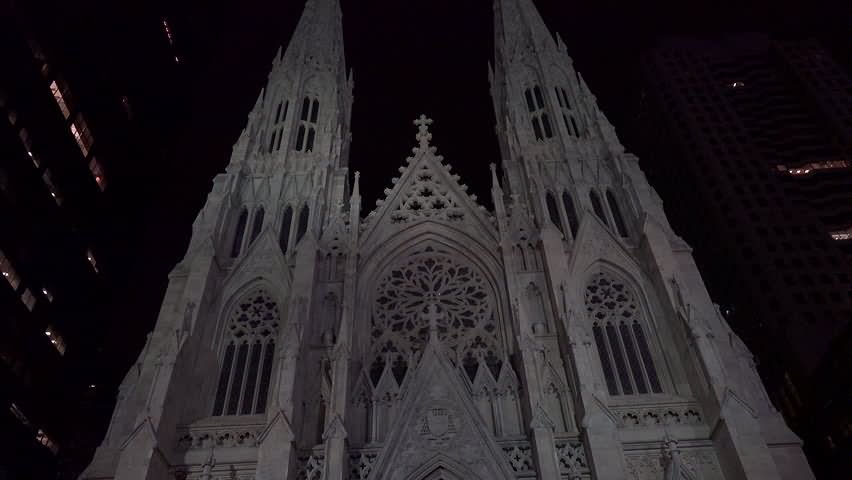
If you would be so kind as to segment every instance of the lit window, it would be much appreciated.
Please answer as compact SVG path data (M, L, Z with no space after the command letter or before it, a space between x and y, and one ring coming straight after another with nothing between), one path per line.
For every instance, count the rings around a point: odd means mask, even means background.
M828 170L852 168L852 161L844 160L828 160L830 161L815 162L811 162L801 166L788 168L786 165L777 165L776 167L778 171L793 176L802 176L807 175L816 170Z
M57 454L59 449L58 444L51 439L43 430L39 429L36 435L36 440L50 450L54 455Z
M53 302L54 301L54 297L51 291L46 288L42 288L42 293L49 302Z
M31 311L35 308L36 298L31 291L27 288L25 288L20 297L25 306Z
M163 18L162 21L163 30L170 45L174 46L174 37L170 26L166 18Z
M83 114L78 114L74 122L70 126L71 132L84 156L88 156L88 155L93 143L93 138L89 129L82 115Z
M13 290L17 291L17 289L20 284L20 278L16 271L9 260L1 250L0 253L0 272L2 272L2 275L11 286Z
M67 88L63 82L62 87L54 80L50 85L50 89L53 96L64 117L67 119L70 115L70 110L64 94L67 93Z
M129 102L129 98L125 95L121 97L122 106L129 120L133 117L132 112L131 106Z
M50 342L60 355L64 355L66 349L66 345L62 336L58 334L53 326L48 326L44 333Z
M848 228L849 229L833 232L831 234L832 239L836 241L841 241L852 240L852 227Z
M86 253L86 257L88 261L92 267L95 271L95 272L99 272L96 259L93 254L91 250L92 249L88 249Z
M29 420L23 413L16 404L12 403L9 409L13 416L19 420L23 425L29 428L33 428L32 424Z
M58 205L62 205L62 198L52 179L52 175L49 169L45 169L42 175L42 178L50 193Z
M19 136L24 147L28 155L33 162L37 169L40 167L40 161L37 155L34 154L32 150L32 141L28 131L26 128L21 128L19 131Z
M101 191L104 191L107 185L107 181L102 167L95 157L92 157L89 163L89 169L93 177Z

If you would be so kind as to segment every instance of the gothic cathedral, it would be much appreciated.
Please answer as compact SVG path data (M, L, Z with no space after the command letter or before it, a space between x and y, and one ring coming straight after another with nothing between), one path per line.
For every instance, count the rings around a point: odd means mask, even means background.
M218 175L194 226L186 257L173 269L156 326L122 384L109 429L83 479L432 480L588 479L603 480L804 480L813 478L798 440L769 402L749 352L712 303L686 244L670 228L660 201L631 154L627 154L559 38L551 36L531 0L494 0L495 58L489 74L503 165L491 165L493 213L480 206L434 146L428 117L415 120L413 150L372 212L362 212L357 171L351 180L348 168L353 77L346 71L339 0L310 0L286 51L280 51L224 173Z

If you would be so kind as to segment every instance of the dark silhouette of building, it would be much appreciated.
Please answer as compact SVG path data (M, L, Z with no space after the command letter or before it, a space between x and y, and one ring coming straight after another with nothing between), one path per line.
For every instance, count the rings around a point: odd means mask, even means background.
M852 82L848 75L816 41L777 41L760 34L742 34L713 39L669 39L646 52L642 59L642 89L638 121L629 136L653 185L658 187L673 225L692 245L711 292L734 327L754 351L774 403L803 438L812 464L817 473L849 472L852 408L850 319L852 315Z
M0 37L0 274L0 478L75 478L89 458L108 421L116 387L127 364L123 331L138 331L131 292L141 284L134 272L143 261L138 255L146 205L150 203L162 165L163 152L175 138L182 112L180 93L185 83L169 20L152 15L123 20L107 9L77 12L78 19L60 7L50 12L25 2L3 13Z

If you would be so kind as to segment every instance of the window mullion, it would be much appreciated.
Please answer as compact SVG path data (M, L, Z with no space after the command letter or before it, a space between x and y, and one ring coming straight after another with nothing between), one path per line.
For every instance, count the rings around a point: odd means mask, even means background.
M648 376L647 368L643 359L641 351L639 348L639 343L635 336L635 331L631 322L631 325L627 326L627 331L629 332L629 336L634 346L635 350L638 360L639 367L641 371L642 376L647 386L649 393L656 393L653 390L649 374Z
M606 328L609 323L610 325L610 319L601 325L604 342L607 350L606 354L607 354L613 373L614 381L619 395L625 395L618 370L618 364L616 363L614 355L612 351L613 347Z

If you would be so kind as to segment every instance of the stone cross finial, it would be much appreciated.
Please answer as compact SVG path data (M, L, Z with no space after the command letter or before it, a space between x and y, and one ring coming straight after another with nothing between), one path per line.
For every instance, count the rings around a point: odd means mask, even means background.
M416 137L422 149L429 147L429 143L432 138L432 135L429 131L429 127L433 122L433 120L427 117L422 113L419 118L413 122L415 126L417 126L419 131Z

